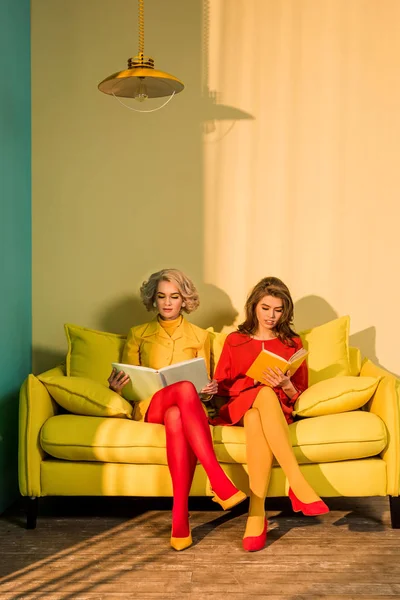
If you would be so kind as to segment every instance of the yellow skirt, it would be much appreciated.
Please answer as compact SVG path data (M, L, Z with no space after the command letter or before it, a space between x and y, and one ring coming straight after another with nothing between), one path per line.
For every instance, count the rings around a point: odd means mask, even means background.
M144 421L146 413L150 405L153 395L148 398L142 401L138 402L134 402L133 412L132 415L134 420L137 421Z

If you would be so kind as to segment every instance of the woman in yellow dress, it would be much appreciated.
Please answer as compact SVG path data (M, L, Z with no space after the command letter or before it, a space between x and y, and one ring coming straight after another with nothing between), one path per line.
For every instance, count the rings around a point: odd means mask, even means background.
M166 425L167 458L173 486L173 501L171 546L176 550L183 550L192 544L189 524L188 497L198 459L208 475L214 495L213 499L225 509L231 508L246 498L245 494L236 488L219 465L214 452L208 421L199 396L192 383L185 381L166 386L148 400L135 404L134 419ZM127 364L139 365L158 369L165 366L198 357L204 357L209 371L210 342L208 332L190 323L182 316L182 312L191 313L199 306L198 293L192 281L180 271L175 269L164 269L151 275L148 281L144 282L140 290L142 300L147 310L157 312L157 317L148 323L134 327L129 331L122 361ZM119 393L129 381L129 377L123 372L112 371L109 380L110 388ZM213 379L200 393L206 395L211 395L217 392L217 384Z

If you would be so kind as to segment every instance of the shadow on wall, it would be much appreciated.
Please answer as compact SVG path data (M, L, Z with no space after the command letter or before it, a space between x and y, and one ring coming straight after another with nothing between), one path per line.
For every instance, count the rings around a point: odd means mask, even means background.
M34 346L32 349L32 373L36 375L40 374L49 369L51 369L59 365L65 365L65 358L66 353L52 348Z
M368 358L377 365L386 368L385 365L380 365L378 357L376 355L376 331L375 327L370 327L359 332L352 334L349 339L350 346L360 348L363 358L366 357Z
M216 286L211 284L201 284L197 286L200 298L200 308L192 314L188 316L190 321L200 327L205 328L212 326L215 331L221 331L223 327L232 325L237 317L238 313L233 306L229 296L222 290ZM100 315L98 320L99 326L102 330L122 334L126 334L131 327L147 322L154 318L154 313L146 310L139 296L128 296L118 300L113 304L106 307Z
M296 330L300 332L323 324L340 316L326 300L319 296L311 295L303 298L295 303L295 324ZM363 358L366 357L376 364L385 368L385 366L380 364L376 352L376 332L375 327L369 327L364 330L350 335L349 342L350 346L359 348ZM351 314L350 316L350 324L351 322Z
M106 306L98 318L99 328L105 331L122 334L127 334L131 327L150 321L154 317L154 313L147 311L142 302L139 296L132 295L120 298L110 305Z
M300 332L323 324L329 321L336 319L339 315L327 301L318 296L311 295L303 298L295 302L294 310L296 330Z
M201 284L198 288L201 301L199 309L188 317L190 321L202 328L213 327L215 331L220 331L225 327L232 326L238 314L226 292L211 284ZM115 302L104 307L96 319L96 329L119 334L127 334L131 327L147 322L154 318L154 313L146 310L139 296L132 295L119 298ZM51 348L35 346L32 351L33 373L38 374L46 370L65 363L65 353Z
M197 286L200 299L200 307L196 312L189 316L190 321L200 327L204 328L213 327L215 331L220 332L223 328L232 326L238 316L238 312L234 307L230 298L227 293L218 287L212 284L206 284L204 283Z
M133 325L137 325L149 320L149 314L142 304L140 298L133 296L121 298L113 304L105 308L97 318L97 325L93 326L83 323L79 323L79 325L108 332L126 334ZM65 364L66 353L53 348L42 347L34 346L32 350L32 372L37 375L60 364Z
M201 302L199 309L188 317L190 321L202 328L213 327L215 331L219 332L233 326L238 315L238 311L234 307L228 294L213 284L199 284L198 289ZM150 313L146 310L138 296L127 296L104 308L98 319L98 328L102 330L115 333L126 334L131 327L147 322L154 317L154 313ZM338 314L328 302L320 297L311 295L303 298L295 303L295 329L299 332L318 326L337 318ZM350 346L359 348L363 358L367 357L377 365L385 368L385 365L380 365L376 352L376 331L374 326L350 335ZM65 353L50 348L33 347L33 373L37 374L65 362ZM392 373L398 377L400 374Z

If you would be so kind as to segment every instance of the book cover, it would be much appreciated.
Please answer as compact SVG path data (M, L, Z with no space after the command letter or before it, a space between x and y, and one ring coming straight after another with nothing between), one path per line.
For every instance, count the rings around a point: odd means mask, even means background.
M262 381L264 376L263 372L269 367L273 369L278 368L285 374L290 370L290 375L293 376L294 374L304 361L308 353L304 348L300 348L291 358L287 360L276 354L264 349L260 352L246 373L246 375L257 381Z

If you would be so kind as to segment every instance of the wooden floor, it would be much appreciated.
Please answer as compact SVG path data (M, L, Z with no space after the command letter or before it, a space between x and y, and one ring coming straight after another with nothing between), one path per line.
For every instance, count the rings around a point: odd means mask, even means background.
M214 508L209 499L192 499L191 505L194 546L179 554L169 547L170 523L170 500L92 499L42 499L37 530L25 530L24 517L19 506L14 507L0 518L0 600L92 600L161 599L247 600L252 597L271 600L331 600L392 599L400 596L400 530L391 530L387 499L342 499L328 500L332 512L319 518L300 517L291 513L286 499L270 501L269 506L274 509L269 512L269 531L267 547L261 552L247 553L242 550L241 537L244 529L246 505L229 514Z

